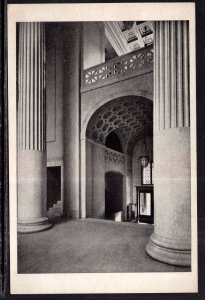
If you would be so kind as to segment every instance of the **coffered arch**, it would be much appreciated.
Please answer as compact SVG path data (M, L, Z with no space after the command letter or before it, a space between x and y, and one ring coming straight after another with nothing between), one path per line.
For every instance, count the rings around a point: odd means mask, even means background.
M86 137L96 142L104 145L107 137L110 133L114 131L119 138L122 144L123 152L127 154L131 155L134 146L138 138L140 138L144 132L144 127L146 130L146 134L152 134L153 123L153 119L152 115L153 111L153 103L148 99L144 97L140 96L124 96L112 100L97 109L90 119L86 131Z
M129 96L134 96L146 98L153 102L153 72L150 72L141 76L135 77L128 80L121 81L111 85L104 86L99 89L95 89L85 92L81 93L81 139L84 139L86 136L86 131L88 123L90 119L97 109L114 99Z

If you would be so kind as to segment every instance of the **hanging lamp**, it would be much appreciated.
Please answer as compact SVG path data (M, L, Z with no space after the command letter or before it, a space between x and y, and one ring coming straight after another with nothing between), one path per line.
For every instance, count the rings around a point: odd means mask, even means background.
M143 153L139 158L139 160L141 161L141 165L144 169L145 168L147 167L149 162L149 158L148 151L146 143L145 128L145 122L144 124L144 134L143 147L144 145Z

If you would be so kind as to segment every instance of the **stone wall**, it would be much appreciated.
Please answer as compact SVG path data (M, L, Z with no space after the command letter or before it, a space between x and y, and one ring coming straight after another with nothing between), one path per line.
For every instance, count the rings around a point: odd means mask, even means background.
M131 157L128 156L113 150L109 149L102 145L93 142L87 139L86 142L86 217L100 218L104 218L105 208L105 174L108 172L115 172L119 173L123 175L123 203L124 217L126 214L126 208L127 204L131 202L131 186L132 180L131 161Z
M46 24L46 90L46 99L47 121L47 161L63 161L63 128L62 124L63 120L63 111L62 107L63 103L63 48L61 34L61 28L59 24L55 24L51 25ZM51 33L50 26L52 26L52 35Z

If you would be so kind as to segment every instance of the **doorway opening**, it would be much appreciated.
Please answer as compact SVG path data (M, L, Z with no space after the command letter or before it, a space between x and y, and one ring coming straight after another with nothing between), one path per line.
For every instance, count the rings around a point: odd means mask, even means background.
M137 222L139 223L143 223L154 224L154 201L153 190L153 186L149 185L143 185L145 186L141 186L137 187L137 212L138 210L137 217Z
M123 175L118 172L110 171L106 173L105 174L105 219L118 221L122 221L123 209Z
M51 209L57 202L61 200L61 168L60 166L57 166L53 167L47 167L47 209L48 211L50 207Z

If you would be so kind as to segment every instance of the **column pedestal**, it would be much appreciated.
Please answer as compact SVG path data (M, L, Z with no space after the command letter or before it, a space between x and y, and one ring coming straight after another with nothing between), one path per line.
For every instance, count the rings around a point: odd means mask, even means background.
M170 240L163 237L157 236L156 234L152 234L151 238L148 245L146 247L146 251L151 257L155 259L172 265L181 266L190 266L191 262L190 244L189 243L185 244L182 243L178 240L173 240L175 239ZM189 250L185 250L186 247ZM176 249L173 248L176 247ZM181 247L182 249L179 248Z
M18 152L18 232L25 233L42 231L47 229L51 227L52 225L48 220L46 216L47 208L47 201L46 188L47 184L46 177L46 151L31 151L23 150Z
M47 217L40 217L42 218L37 218L25 220L18 220L17 229L19 233L27 233L38 232L46 230L52 227L52 226L51 222L50 224Z
M147 253L152 257L158 260L175 265L190 266L191 260L191 210L190 169L190 132L189 128L182 127L159 132L155 135L154 142L154 160L155 164L154 173L154 194L155 204L154 208L155 222L155 227L149 243L146 248Z

